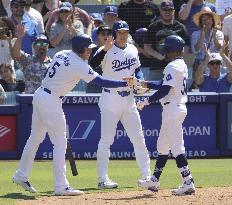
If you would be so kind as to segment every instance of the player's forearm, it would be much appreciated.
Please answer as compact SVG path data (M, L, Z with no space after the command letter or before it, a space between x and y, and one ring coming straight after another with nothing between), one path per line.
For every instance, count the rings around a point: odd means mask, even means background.
M99 66L104 58L104 57L106 53L107 52L102 49L101 51L97 53L90 59L89 64L93 69Z
M123 87L127 87L127 82L125 81L121 81L111 80L105 79L101 76L100 75L98 76L94 79L91 82L98 85L102 87L111 88Z
M162 86L161 87L161 88L151 96L150 96L148 100L149 104L157 101L158 100L159 100L165 97L169 92L171 88L172 87L168 85L164 85Z
M163 56L158 52L154 50L151 46L152 45L144 44L144 48L147 53L151 56L157 59L162 60L164 59L164 56Z

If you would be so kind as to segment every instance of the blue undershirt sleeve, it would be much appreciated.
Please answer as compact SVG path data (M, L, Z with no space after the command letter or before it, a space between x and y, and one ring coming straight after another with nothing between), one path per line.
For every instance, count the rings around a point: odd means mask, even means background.
M110 88L123 87L127 87L127 83L126 81L122 81L112 80L105 79L101 76L100 75L98 76L91 81L90 82L98 85L102 87Z
M168 85L163 85L159 90L149 97L148 102L151 103L152 103L160 99L161 99L167 95L172 87Z
M135 69L135 77L140 80L144 80L143 74L141 69L139 68L141 67Z
M147 88L152 89L158 90L159 89L162 87L163 80L159 80L161 81L147 81Z

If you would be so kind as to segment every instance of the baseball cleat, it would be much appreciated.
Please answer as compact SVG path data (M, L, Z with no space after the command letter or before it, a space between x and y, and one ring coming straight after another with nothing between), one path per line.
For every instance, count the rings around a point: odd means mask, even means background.
M160 185L159 179L158 181L156 178L152 176L153 177L142 180L138 180L138 185L143 188L146 189L147 189L153 192L158 192L158 189Z
M55 195L60 196L75 196L84 194L84 192L80 190L73 189L72 187L68 187L63 190L57 191L54 192Z
M190 195L195 193L195 187L193 182L192 182L189 184L184 183L177 189L172 190L172 194L175 195L180 195L178 196L185 195Z
M111 179L106 179L105 181L101 182L98 183L98 188L101 189L110 189L117 188L118 187L118 183L115 182L110 180Z
M19 185L25 189L27 191L28 191L32 193L36 193L37 192L35 188L28 182L30 181L24 181L19 178L18 179L15 175L12 179L13 183L15 183Z

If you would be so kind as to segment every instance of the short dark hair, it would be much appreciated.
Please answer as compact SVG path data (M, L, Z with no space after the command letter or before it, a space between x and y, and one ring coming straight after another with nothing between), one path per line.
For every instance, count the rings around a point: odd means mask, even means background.
M15 35L15 27L13 21L12 22L11 18L4 16L5 17L0 17L0 28L4 28L6 32L7 33L5 33L8 37L11 33L13 38Z

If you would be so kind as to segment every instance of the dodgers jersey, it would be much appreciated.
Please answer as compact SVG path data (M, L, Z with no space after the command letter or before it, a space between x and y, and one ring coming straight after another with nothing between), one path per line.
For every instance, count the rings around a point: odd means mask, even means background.
M120 48L115 45L113 45L111 49L108 50L102 62L102 68L103 74L101 75L105 78L112 80L122 80L123 77L128 77L134 74L136 69L136 68L140 67L140 61L138 55L138 51L136 47L134 45L130 44L126 44L126 46L124 49ZM110 90L118 90L116 91L125 90L130 90L130 88L128 87L121 87L119 88L110 88Z
M91 81L98 76L99 76L99 74L92 70L93 69L89 66L87 61L82 59L76 54L73 51L69 50L64 50L55 54L55 55L48 69L45 77L43 81L42 82L42 87L46 88L50 90L52 94L59 96L65 96L68 92L72 90L77 83L78 83L80 79L82 79L87 82Z
M177 58L169 63L165 68L163 73L164 75L163 81L163 85L168 85L172 87L169 92L165 97L160 100L161 104L167 102L179 104L185 104L187 101L187 85L188 71L187 66L182 58Z

